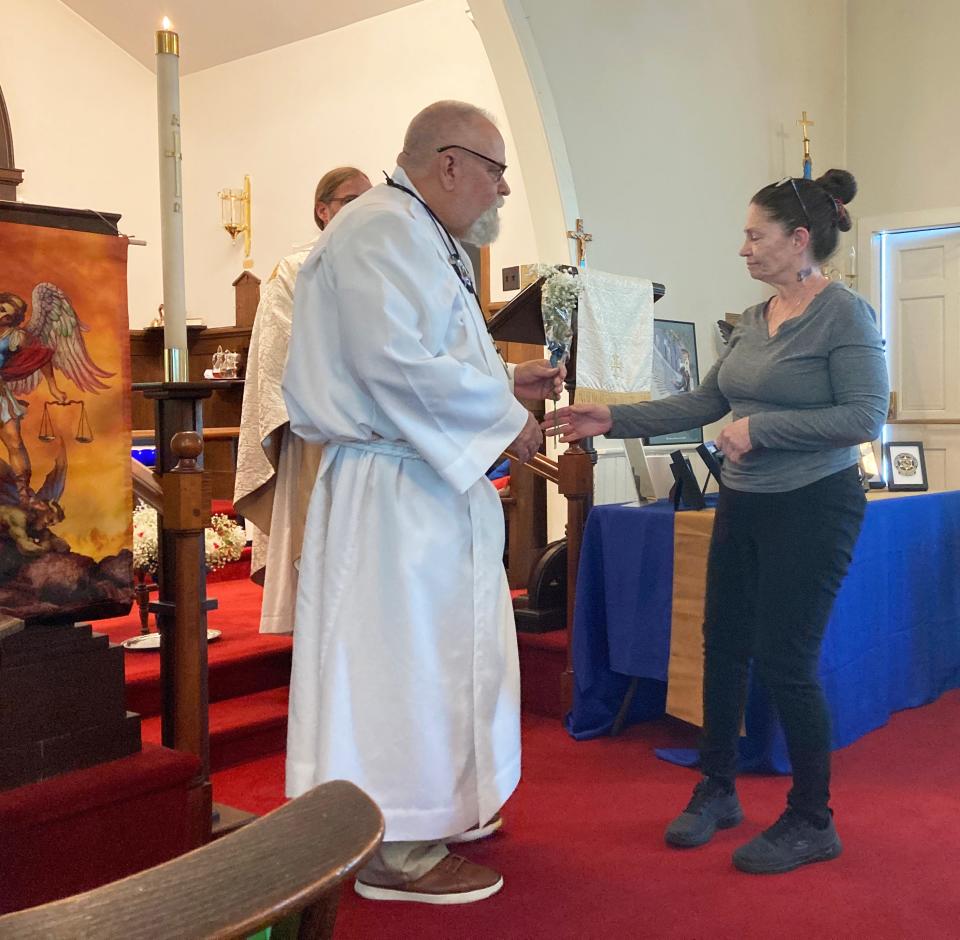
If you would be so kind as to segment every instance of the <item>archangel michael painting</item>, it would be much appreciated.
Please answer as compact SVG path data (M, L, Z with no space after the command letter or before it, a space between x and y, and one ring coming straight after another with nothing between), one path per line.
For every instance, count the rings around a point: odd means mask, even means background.
M30 622L89 619L126 612L132 603L129 341L126 280L127 238L0 221L0 556L0 611Z

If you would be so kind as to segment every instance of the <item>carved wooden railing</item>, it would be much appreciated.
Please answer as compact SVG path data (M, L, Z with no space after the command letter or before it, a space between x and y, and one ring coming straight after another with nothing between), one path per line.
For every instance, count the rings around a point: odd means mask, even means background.
M561 678L562 718L572 708L574 675L573 662L573 633L577 575L584 528L592 505L593 491L593 464L588 453L576 445L572 445L554 461L539 452L524 465L538 476L557 486L560 493L566 498L567 510L566 536L567 540L566 632L567 645L566 666ZM508 451L507 455L514 459L518 459Z

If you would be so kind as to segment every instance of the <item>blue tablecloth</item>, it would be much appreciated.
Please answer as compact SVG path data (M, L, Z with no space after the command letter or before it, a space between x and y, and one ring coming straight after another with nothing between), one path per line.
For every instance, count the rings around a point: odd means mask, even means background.
M839 595L824 641L820 673L831 710L834 748L842 747L885 723L892 712L930 702L948 689L960 686L960 491L871 500L851 567ZM599 506L591 512L585 529L578 578L573 649L575 677L574 706L566 721L569 732L577 739L596 737L610 730L632 676L640 681L627 721L647 720L663 713L669 652L673 561L673 507L664 502L650 506ZM746 737L740 742L743 769L790 771L781 728L759 683L752 683L746 714Z

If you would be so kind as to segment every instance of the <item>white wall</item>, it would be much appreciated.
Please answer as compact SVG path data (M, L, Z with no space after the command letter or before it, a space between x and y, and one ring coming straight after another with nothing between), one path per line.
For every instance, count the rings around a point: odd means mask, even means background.
M242 245L233 245L219 224L217 193L223 187L240 187L244 173L252 176L255 273L263 280L292 245L315 238L311 203L317 178L334 165L353 164L366 171L374 183L383 180L380 171L393 169L407 123L420 108L439 98L459 98L479 105L498 115L507 145L508 179L513 191L502 211L504 233L491 250L493 299L497 299L501 266L536 260L534 236L522 178L500 95L479 37L460 0L424 1L335 31L187 76L181 82L184 162L186 267L188 312L215 326L234 322L232 281L241 271Z
M129 248L129 310L132 325L143 325L155 316L161 297L155 80L149 71L57 0L1 0L0 5L0 80L11 121L16 162L25 177L18 190L19 201L121 213L120 231L148 240L149 246Z
M542 67L540 95L552 99L562 129L580 213L594 238L589 254L591 266L618 273L645 276L666 284L667 296L657 304L656 316L697 322L701 376L715 359L714 324L727 311L738 311L769 293L749 279L737 252L749 196L767 182L801 171L802 149L796 121L804 108L814 119L814 159L817 172L844 164L845 34L844 0L813 0L800 6L790 0L676 0L608 0L588 5L577 0L504 0L511 17L530 35Z
M862 187L855 206L857 216L876 215L960 205L956 155L960 149L960 127L957 120L957 42L960 35L960 5L954 0L883 0L848 0L849 103L848 148L851 168Z

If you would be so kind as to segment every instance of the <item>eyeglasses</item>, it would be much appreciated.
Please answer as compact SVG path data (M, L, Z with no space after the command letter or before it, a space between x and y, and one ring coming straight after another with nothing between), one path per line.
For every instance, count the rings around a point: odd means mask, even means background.
M778 187L787 183L788 181L790 183L807 221L807 227L811 228L811 217L799 192L795 179L791 177L786 177L774 184L774 187Z
M496 170L491 172L491 176L497 183L501 180L508 166L499 162L467 147L453 144L440 147L436 149L437 154L442 153L450 149L459 149L477 157L492 165Z
M350 194L343 197L335 197L325 200L319 200L329 204L341 202L342 205L346 205L358 198L360 194Z

